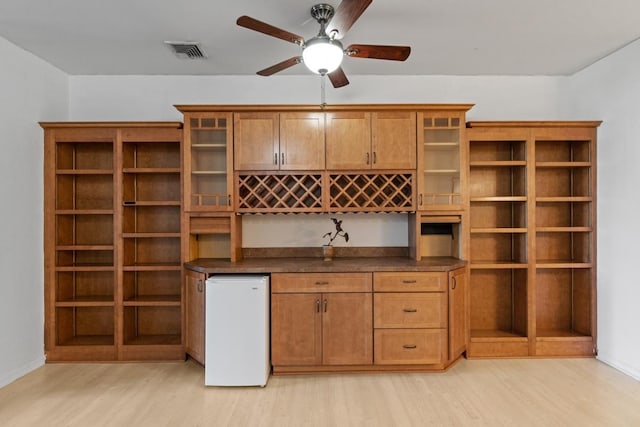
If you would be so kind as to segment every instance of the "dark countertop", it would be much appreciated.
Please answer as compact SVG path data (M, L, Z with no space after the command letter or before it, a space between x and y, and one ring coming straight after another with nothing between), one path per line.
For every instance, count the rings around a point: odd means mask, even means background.
M187 269L203 273L312 273L335 272L407 271L411 272L426 271L450 271L467 265L466 261L451 257L430 257L417 261L407 257L338 257L330 261L325 261L321 258L301 257L249 258L237 262L221 259L201 258L185 263Z

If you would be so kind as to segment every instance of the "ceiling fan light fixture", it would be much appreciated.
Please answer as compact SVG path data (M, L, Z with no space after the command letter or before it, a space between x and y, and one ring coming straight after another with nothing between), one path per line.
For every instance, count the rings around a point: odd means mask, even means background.
M318 36L306 42L302 55L304 63L310 71L322 75L330 73L337 69L341 64L344 54L342 44L337 40L333 40L328 37L322 37Z

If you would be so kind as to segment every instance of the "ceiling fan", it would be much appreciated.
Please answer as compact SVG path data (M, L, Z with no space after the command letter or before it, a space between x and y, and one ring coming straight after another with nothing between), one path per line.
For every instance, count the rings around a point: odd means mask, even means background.
M396 46L351 44L345 49L340 41L373 0L343 0L335 11L331 5L325 4L314 5L311 9L311 15L320 25L319 33L310 39L305 41L303 37L281 29L247 16L242 16L237 19L237 25L275 37L302 46L302 54L285 60L274 65L257 72L258 75L269 76L303 62L312 72L323 75L327 75L335 89L350 84L340 65L344 56L354 57L403 61L407 59L411 51L410 46Z

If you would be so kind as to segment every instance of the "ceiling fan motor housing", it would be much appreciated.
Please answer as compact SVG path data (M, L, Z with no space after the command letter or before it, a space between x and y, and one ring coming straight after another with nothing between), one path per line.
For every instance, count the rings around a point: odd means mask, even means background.
M333 17L335 12L333 7L328 4L318 4L311 7L311 16L320 24L325 24L329 22Z

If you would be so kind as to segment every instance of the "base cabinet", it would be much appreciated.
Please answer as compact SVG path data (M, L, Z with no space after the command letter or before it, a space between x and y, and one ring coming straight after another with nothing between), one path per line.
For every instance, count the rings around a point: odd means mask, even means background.
M466 345L464 290L465 269L461 268L452 272L375 272L373 276L374 280L374 319L375 365L430 364L442 364L456 359L465 351Z
M282 372L406 370L443 370L466 351L467 335L466 268L460 268L449 272L401 272L272 274L272 362L275 373Z
M449 359L452 360L456 359L466 351L468 339L468 296L467 274L465 268L460 268L449 273L448 287L449 285L448 298L449 310L448 314L449 350Z
M200 364L204 365L205 359L205 289L206 274L186 270L184 275L185 293L185 329L184 333L185 339L185 352Z
M284 274L272 274L272 310L271 314L272 334L272 362L274 366L370 365L373 361L371 273L310 274ZM325 292L310 292L315 289Z
M374 334L375 346L375 364L386 365L411 364L437 364L442 363L446 350L447 337L444 329L376 329Z

